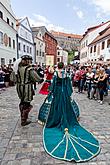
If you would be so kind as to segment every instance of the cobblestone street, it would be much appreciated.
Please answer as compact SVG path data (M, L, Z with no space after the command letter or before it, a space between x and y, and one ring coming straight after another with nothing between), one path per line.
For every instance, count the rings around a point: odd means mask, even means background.
M69 163L69 162L60 161L52 158L48 155L46 153L43 148L42 141L42 126L40 126L37 122L37 117L40 105L41 105L43 100L44 100L44 96L37 94L37 91L33 101L32 103L34 106L33 110L30 113L30 117L32 121L33 122L29 125L24 127L21 127L20 122L20 114L18 108L19 101L16 92L15 87L11 87L13 88L8 88L0 94L0 165L67 165L76 164L73 162ZM110 96L105 98L105 101L103 105L101 105L96 101L87 99L85 94L76 94L75 92L74 96L75 100L79 103L80 111L81 115L80 122L83 126L94 134L99 140L101 144L101 153L95 158L90 161L85 163L81 163L81 165L110 165L110 105L109 107L108 103L110 100Z

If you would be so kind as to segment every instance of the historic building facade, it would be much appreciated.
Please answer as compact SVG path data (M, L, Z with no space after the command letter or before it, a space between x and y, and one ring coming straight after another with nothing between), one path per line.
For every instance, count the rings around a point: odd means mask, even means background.
M45 52L46 66L50 66L48 65L52 66L56 64L57 62L57 41L53 35L47 30L45 26L43 26L39 27L39 28L42 34L44 43L45 43ZM33 34L36 35L36 33L34 33L34 30L37 28L35 27L31 28L33 29Z
M57 41L59 46L64 49L68 51L77 50L79 50L80 46L80 41L82 38L82 36L81 35L73 34L69 34L61 32L57 32L53 31L51 32L54 37L55 37Z
M57 64L59 62L63 62L65 66L66 65L68 64L68 52L64 50L59 46L57 46Z
M105 62L110 61L110 24L109 26L99 33L99 34L89 45L89 57L90 61L96 61L101 60Z
M110 23L110 21L106 22L96 26L88 28L84 35L83 36L82 40L81 40L80 55L80 63L86 63L91 60L91 55L90 54L89 47L88 47L92 42L99 34L99 33L105 29Z
M16 19L11 7L10 0L0 0L0 65L8 64L13 63L13 62L17 57L16 34L17 33L16 30Z
M31 55L33 59L33 63L35 63L35 48L33 36L31 26L30 28L30 24L29 21L27 17L23 18L25 19L18 19L17 22L16 26L17 28L17 47L18 49L17 58L19 58L23 55L28 54L26 55Z
M36 48L35 49L35 63L42 66L45 65L46 65L46 60L45 47L45 43L43 39L43 34L40 28L38 27L32 27L32 30L35 44Z
M46 30L48 29L46 29L44 37L44 40L46 45L45 49L46 55L46 65L48 65L52 66L56 64L57 62L57 41L51 33Z

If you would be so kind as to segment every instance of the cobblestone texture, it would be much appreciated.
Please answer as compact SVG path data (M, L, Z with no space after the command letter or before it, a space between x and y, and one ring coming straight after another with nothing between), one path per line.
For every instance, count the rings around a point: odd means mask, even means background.
M40 126L37 122L37 117L40 105L41 105L44 99L44 96L40 95L36 92L36 96L34 97L34 101L31 103L35 106L34 107L32 112L30 112L30 117L33 123L29 125L24 127L21 127L20 122L20 116L18 107L19 101L19 100L16 93L15 87L11 87L13 88L9 88L5 91L0 94L0 165L66 165L77 164L73 162L66 162L54 159L47 155L43 148L42 141L42 126ZM97 101L91 100L86 99L86 94L76 94L76 92L73 96L76 101L78 102L80 109L81 116L80 121L81 125L82 125L87 129L93 133L99 140L101 145L101 153L96 157L88 162L84 163L81 163L81 165L110 165L110 105L109 107L108 103L110 100L110 96L106 98L103 105L100 105Z

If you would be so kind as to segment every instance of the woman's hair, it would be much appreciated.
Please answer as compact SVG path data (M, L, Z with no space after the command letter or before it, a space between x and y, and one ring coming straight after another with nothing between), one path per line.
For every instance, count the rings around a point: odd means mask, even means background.
M64 63L63 62L59 62L58 65L58 69L63 69L64 67Z
M96 72L97 75L101 74L100 73L100 69L97 69Z
M100 73L104 73L105 71L105 69L101 67L100 69Z

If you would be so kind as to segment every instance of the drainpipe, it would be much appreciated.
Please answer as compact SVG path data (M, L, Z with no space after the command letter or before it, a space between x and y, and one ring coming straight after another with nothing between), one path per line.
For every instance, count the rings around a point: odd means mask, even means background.
M16 35L16 39L17 51L17 59L19 59L19 55L18 44L18 32Z

